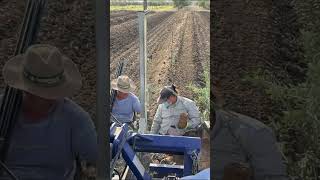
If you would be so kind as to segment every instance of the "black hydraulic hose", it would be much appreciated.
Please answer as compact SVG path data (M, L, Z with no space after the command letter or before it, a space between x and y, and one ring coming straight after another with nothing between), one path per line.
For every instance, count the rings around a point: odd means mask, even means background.
M4 169L7 174L8 174L12 179L17 180L19 179L7 168L5 164L0 161L0 167Z
M0 165L2 173L3 170L9 174L12 179L18 179L6 166L3 162L5 161L10 143L10 139L12 131L14 127L17 116L20 110L22 99L22 91L17 89L6 86L4 94L2 101L0 105ZM41 14L46 4L46 0L27 0L26 8L19 35L19 36L14 55L20 54L26 51L26 49L36 41Z
M121 174L121 176L119 176L119 179L122 180L124 176L126 171L127 171L128 167L127 165Z
M116 78L120 76L122 74L124 67L123 69L124 65L124 62L119 62L118 65L116 73ZM113 104L115 100L115 98L117 94L115 90L112 90L111 93L111 101L110 99L111 105L111 110L113 105Z
M7 107L11 105L7 102L9 102L12 100L12 96L16 93L12 92L14 91L14 89L7 86L6 85L5 91L0 109L0 112L2 112L0 115L1 125L0 132L1 130L0 135L1 137L5 136L6 132L6 130L8 127L7 123L8 115L12 112L8 111L11 109ZM27 22L29 18L31 10L32 0L28 0L27 2L25 14L20 31L20 35L18 39L17 45L14 54L16 55L21 53L22 49L21 47L23 43L22 43L24 38L24 34L26 34L28 28L25 26L27 26Z
M25 16L24 16L20 31L19 35L20 35L18 40L14 54L17 55L17 54L21 54L23 49L22 46L23 48L23 43L25 38L24 37L25 34L27 34L27 28L29 18L30 20L30 15L32 11L31 12L31 8L33 4L33 0L28 0L27 3L25 14Z
M115 171L116 173L119 177L119 180L122 180L121 175L118 170L114 169L114 173Z
M8 119L10 115L11 113L12 115L11 109L12 105L11 104L13 103L7 103L9 102L13 102L14 97L13 96L18 92L15 89L8 86L6 86L4 95L0 110L0 112L3 112L0 114L1 126L1 131L0 133L1 137L4 137L6 133L7 135L8 123ZM28 29L27 24L28 26L28 21L30 18L30 14L32 11L31 7L32 7L33 0L28 0L26 8L25 14L20 31L20 35L18 41L15 51L14 55L18 55L18 54L22 53L23 49L22 47L25 34L26 34Z
M1 136L6 136L9 126L10 120L14 115L16 111L14 108L18 100L16 99L20 97L18 94L18 90L15 89L7 86L6 89L8 90L8 94L5 94L4 102L2 103L4 106L2 110L3 110L3 115L1 118L3 124L2 125L2 131ZM19 37L19 41L16 48L15 53L15 55L21 54L24 50L23 46L27 46L25 45L29 43L25 41L25 36L27 36L27 33L30 28L28 27L30 26L29 22L31 18L30 18L33 11L34 2L33 0L29 0L27 4L27 8L25 13L25 17L23 20L23 24L21 28L21 33Z

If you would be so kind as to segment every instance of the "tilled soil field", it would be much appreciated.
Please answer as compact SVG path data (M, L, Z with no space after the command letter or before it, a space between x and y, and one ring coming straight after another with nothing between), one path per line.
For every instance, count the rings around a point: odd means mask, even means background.
M150 95L149 104L150 102L150 115L152 116L156 108L155 100L161 87L170 83L175 83L180 90L182 95L193 99L192 93L185 87L191 83L202 84L202 80L203 66L205 62L209 63L209 16L205 12L187 11L169 12L158 12L147 16L148 24L147 42L148 50L148 79ZM122 59L129 60L124 73L129 75L139 86L139 56L138 25L137 18L121 24L111 25L111 62L111 73L114 73L118 62ZM136 93L139 94L139 89L136 89ZM118 17L112 17L111 20Z
M183 96L193 99L193 94L186 86L192 83L200 87L203 85L203 68L209 64L209 41L210 37L209 18L209 12L203 11L195 11L191 8L174 12L160 12L148 14L147 19L148 28L147 31L148 68L149 106L149 126L151 123L157 107L156 99L160 90L163 86L173 83L180 89L179 93ZM121 23L112 19L121 19L123 12L118 12L111 15L111 21L116 22L111 25L111 72L114 76L117 63L123 59L129 60L124 73L129 75L134 81L137 86L139 86L139 51L138 28L137 13L135 18L130 19ZM202 153L206 158L205 162L201 162L202 168L209 166L209 161L207 157L209 157L209 140L204 137L204 145L203 149L207 149ZM139 88L134 92L139 96Z
M74 61L78 66L83 78L82 80L83 84L82 89L72 98L82 106L85 110L89 112L93 119L95 119L96 99L96 61L95 50L94 19L93 4L88 1L74 1L67 4L62 1L58 1L48 0L48 10L44 13L37 42L40 43L48 43L57 46L60 50ZM1 42L0 57L0 67L1 70L4 64L13 54L18 36L20 25L22 21L26 1L10 0L2 0L0 8L0 38ZM1 74L0 83L0 88L4 87L3 79Z

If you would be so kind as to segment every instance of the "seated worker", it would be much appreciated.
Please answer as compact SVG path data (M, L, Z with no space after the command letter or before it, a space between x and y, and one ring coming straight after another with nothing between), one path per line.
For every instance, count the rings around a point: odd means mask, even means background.
M200 113L197 106L196 106L195 102L185 97L179 96L175 86L171 85L172 86L166 86L160 91L160 95L158 101L159 105L155 115L151 129L151 133L155 134L170 135L181 135L179 136L185 135L185 133L191 129L196 130L201 123L200 118Z
M129 77L125 75L121 75L116 79L112 80L111 85L112 89L116 90L116 96L112 109L112 113L115 117L118 120L123 123L131 123L133 120L134 113L140 113L141 111L141 107L140 102L137 96L132 93L132 92L135 88L135 86L133 82Z
M12 172L21 180L60 180L73 179L75 172L75 163L77 158L83 166L82 172L92 172L94 173L86 176L94 177L98 150L97 143L97 137L94 125L88 113L84 111L81 107L71 100L67 98L73 95L82 86L81 76L76 65L67 57L62 54L57 48L50 45L40 44L29 47L25 53L14 57L7 62L3 69L3 75L5 83L9 86L23 91L23 97L21 106L14 129L11 134L11 139L6 158L5 163ZM0 179L10 179L6 173L2 173Z

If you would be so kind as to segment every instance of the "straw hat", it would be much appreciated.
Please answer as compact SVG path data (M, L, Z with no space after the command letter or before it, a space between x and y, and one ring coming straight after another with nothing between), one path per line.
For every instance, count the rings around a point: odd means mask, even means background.
M3 69L3 73L4 81L10 86L30 93L46 99L56 99L64 97L72 96L75 92L81 88L81 76L75 63L60 52L57 48L50 45L42 44L38 44L36 45L30 46L24 54L18 55L9 60L5 65Z
M114 89L124 93L128 93L133 91L135 88L135 86L133 82L129 77L125 75L122 75L120 76L116 79L112 80L111 85L112 89Z

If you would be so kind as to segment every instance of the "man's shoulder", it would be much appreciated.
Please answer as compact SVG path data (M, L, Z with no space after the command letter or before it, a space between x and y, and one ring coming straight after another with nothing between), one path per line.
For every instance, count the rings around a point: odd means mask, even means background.
M221 118L222 121L228 121L232 123L235 127L244 127L258 131L261 130L265 129L269 129L269 127L263 123L251 117L238 113L231 111L220 110L216 110L216 115L217 118Z
M185 102L192 102L194 101L186 97L180 96L178 96L178 100L179 99Z
M136 100L140 100L139 99L135 94L131 93L129 93L129 98L136 101Z
M88 113L78 104L74 101L68 98L64 98L63 101L62 105L63 107L63 111L67 113L69 115L77 117L81 117L82 116L87 117L88 115Z
M196 103L192 100L186 97L178 96L178 100L179 98L181 102L186 105L191 105Z

